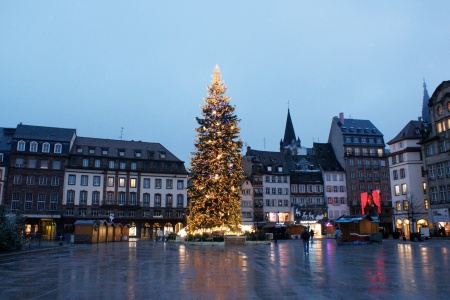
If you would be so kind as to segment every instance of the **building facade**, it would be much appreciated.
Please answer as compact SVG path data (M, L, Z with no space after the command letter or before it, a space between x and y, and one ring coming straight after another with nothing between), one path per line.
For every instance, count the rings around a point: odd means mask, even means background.
M431 123L426 131L427 137L422 140L422 150L426 171L427 192L430 200L430 214L431 228L438 234L442 235L450 233L450 219L449 215L450 203L450 161L449 157L450 145L450 81L444 81L437 87L428 103L431 119Z
M26 217L26 233L41 232L44 238L53 239L58 232L62 232L62 221L61 217L65 166L68 164L70 151L75 141L76 133L74 129L34 126L19 124L16 129L11 142L11 150L8 171L7 191L5 201L6 207L12 210L18 210L23 212L23 216Z
M392 208L390 191L389 168L385 151L385 145L383 135L369 120L351 119L345 119L343 113L339 113L339 117L333 117L330 130L328 142L332 145L334 151L337 159L346 172L347 194L350 214L355 215L362 214L364 209L364 214L368 214L371 216L378 216L380 221L380 226L385 227L387 231L392 231ZM380 208L372 201L368 201L368 206L361 207L361 196L364 194L371 198L373 191L377 191L380 198Z
M60 234L73 231L73 224L78 220L106 220L130 226L130 236L154 238L158 229L168 232L177 232L186 225L187 194L186 189L188 174L183 163L159 143L154 143L77 137L75 129L23 125L19 124L12 135L10 144L11 150L9 155L0 147L3 159L9 163L5 168L0 161L1 175L6 174L6 194L4 198L7 209L21 211L26 219L26 233L41 232L44 238L52 239ZM6 139L3 133L2 141Z
M5 204L5 199L7 183L8 170L10 158L11 147L11 143L15 130L14 128L0 128L0 205Z
M313 143L313 153L317 158L317 160L321 169L324 183L324 195L326 206L326 218L329 220L335 220L344 215L348 215L349 211L347 199L347 188L345 171L337 160L332 147L330 143Z
M160 229L166 232L177 232L186 226L185 221L187 202L186 186L187 182L187 172L182 162L160 144L156 143L77 137L70 156L70 161L65 173L63 209L63 215L66 231L70 231L75 220L84 219L108 219L124 224L130 224L130 236L145 237L153 238Z
M417 121L410 121L400 132L397 136L387 143L390 149L389 160L389 168L390 172L394 230L401 233L404 237L410 237L410 233L416 233L420 232L421 227L429 227L429 223L428 212L429 206L424 169L424 163L420 143L424 126L422 119Z

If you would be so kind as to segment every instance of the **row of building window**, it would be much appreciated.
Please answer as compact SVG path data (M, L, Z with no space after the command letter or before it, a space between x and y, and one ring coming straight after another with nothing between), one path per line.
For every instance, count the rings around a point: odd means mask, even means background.
M78 216L89 216L97 217L102 216L109 217L110 215L115 213L115 211L109 210L105 211L101 211L97 209L93 209L89 210L84 208L77 208ZM148 210L144 210L142 213L142 217L163 217L163 214L166 218L170 218L174 215L172 211L165 211L164 213L160 210L153 210L153 214ZM136 217L136 211L132 210L119 210L116 215L118 218L123 217ZM65 216L74 216L74 208L67 208L65 212ZM185 214L181 211L176 211L175 214L176 218L183 218Z
M275 195L275 194L282 195L288 195L288 188L274 188L266 187L265 193Z
M384 152L382 148L378 149L372 148L368 149L366 148L362 148L346 147L346 155L349 156L363 156L378 157L382 157Z
M404 162L404 155L402 154L398 154L400 155L395 155L391 157L391 164L393 165L398 163L396 162L400 163Z
M385 167L386 165L386 161L383 159L369 159L361 160L363 159L358 159L355 161L356 160L352 158L348 160L348 165L353 166L355 165L355 162L358 168L369 168L378 169L381 167Z
M396 201L395 205L396 209L396 211L401 211L401 210L405 211L409 211L411 208L413 211L414 207L410 207L410 201L408 200L404 200L402 201ZM428 199L424 199L423 208L428 211L429 207ZM419 206L418 208L417 206L416 211L419 212L420 210ZM415 205L414 203L411 205Z
M265 182L269 182L276 183L274 182L281 183L288 183L287 176L274 176L266 175L265 178Z
M266 205L267 207L274 206L282 207L285 206L285 207L290 206L289 204L289 200L285 199L284 200L280 199L266 199Z
M306 186L302 184L291 184L290 186L291 188L291 192L294 193L306 193L304 192L313 193L322 193L323 191L323 186L321 185L306 185Z
M327 185L326 188L326 192L345 192L345 186L333 186Z
M128 167L132 170L138 170L138 163L134 161L131 162L110 160L106 163L109 169L114 169L118 168L125 171ZM93 160L89 158L83 158L81 162L81 166L86 168L90 167L99 168L103 168L104 164L101 159L95 159ZM163 171L163 169L168 172L174 171L174 168L173 164L168 162L164 163L158 162L151 162L155 169L159 171ZM77 165L77 157L72 157L69 163L73 166ZM150 162L144 162L143 166L145 171L150 169ZM178 163L175 167L177 167L179 171L183 171L183 165Z
M358 174L357 173L356 171L350 171L350 173L349 174L351 179L356 179L358 175L358 179L361 181L366 181L364 180L370 181L374 180L375 181L380 181L380 177L379 172L368 172L364 173L363 171L358 172ZM383 180L387 180L388 178L388 173L386 172L382 172L382 178Z
M386 192L389 191L390 186L387 184L385 184L381 185L381 189L380 189L380 185L376 184L375 185L367 184L367 186L364 184L360 184L357 186L356 184L351 184L350 186L350 190L354 192L355 191L362 192L366 192L370 191L375 190L381 190ZM357 188L358 187L358 190Z
M47 176L39 176L38 183L41 186L47 186L49 181ZM35 185L35 176L31 175L27 175L25 180L25 184L28 185ZM13 184L15 185L19 185L23 183L22 176L23 175L14 175L13 180ZM60 184L60 178L55 176L51 177L51 181L50 182L52 186L59 186Z
M120 148L118 149L117 150L118 156L124 157L126 153L126 149ZM142 151L140 150L133 150L134 152L134 157L139 158L143 157L142 156ZM147 154L148 158L153 159L155 156L155 151L147 151ZM109 148L101 148L101 154L107 156L109 153ZM94 147L88 147L88 154L94 155L96 151L95 152L96 148ZM159 157L161 158L165 158L166 156L166 152L164 151L159 151ZM79 154L83 154L83 147L78 147L76 151Z
M429 164L428 167L428 178L431 180L438 178L438 179L446 177L450 177L450 161L444 161L446 162L441 162L434 164Z
M37 198L37 202L35 204L33 193L26 193L22 194L15 192L12 195L11 209L14 210L20 209L19 208L20 203L23 202L24 204L24 210L31 210L35 208L39 211L42 211L46 210L47 196L45 193L39 193ZM50 194L49 205L48 210L53 211L57 211L58 207L59 195L55 193Z
M394 185L394 194L395 196L399 196L400 194L405 195L407 195L408 189L407 190L407 185L408 184L404 183L400 185Z
M137 193L129 193L121 192L117 193L117 199L115 193L111 191L106 193L106 198L102 204L109 205L136 205L140 204L137 199ZM168 207L173 207L173 194L165 194L165 203L162 203L162 194L154 194L154 199L152 204L151 199L150 193L143 193L142 196L142 205L145 206L159 207L163 206ZM79 197L78 202L80 205L84 205L88 204L88 191L79 191ZM71 204L75 203L75 190L67 190L67 204ZM99 191L93 191L91 201L92 205L98 205L101 197ZM176 207L184 207L184 194L178 194L177 197Z
M363 143L375 144L375 142L378 144L382 144L382 139L380 138L375 138L364 136L346 136L345 138L345 142L348 143L360 143L365 144ZM362 129L357 129L358 132L362 132ZM354 130L350 129L350 133L351 132Z
M330 204L345 204L345 197L328 197L327 199L327 203Z
M80 186L88 186L89 180L89 175L80 175ZM92 186L101 186L101 176L97 176L93 175L92 178ZM142 188L151 188L151 178L142 178ZM73 174L68 174L68 185L75 185L76 181L77 175ZM115 187L115 176L107 176L107 187ZM127 183L126 177L118 177L118 187L126 187L126 181ZM130 178L128 182L130 188L137 188L137 178ZM154 188L158 189L162 189L162 179L154 179ZM166 182L165 189L173 189L173 179L166 179L165 184ZM184 180L177 180L177 189L181 190L184 189Z
M32 152L38 152L38 146L39 144L35 141L31 141L29 147L29 151ZM51 149L50 143L46 142L42 144L42 148L41 149L42 153L50 153L50 147ZM17 147L17 151L25 151L26 149L26 142L22 140L18 142ZM57 142L54 146L54 153L60 154L62 151L62 144L58 143Z
M433 142L426 146L425 153L426 151L426 156L432 156L437 154L442 153L449 151L450 151L450 140L446 139L443 139L436 143L437 142ZM438 149L436 149L436 146L438 146Z
M28 158L26 167L36 169L34 168L45 169L49 169L51 162L51 168L54 170L60 170L61 168L61 161L57 160L50 161L48 160L43 160L29 159ZM20 168L24 168L25 166L25 160L22 158L16 158L15 163L15 167Z
M293 199L292 197L291 205L294 206L314 205L323 205L325 204L324 199L323 197L299 197L301 198L294 197Z
M392 174L393 180L398 180L399 178L403 179L406 178L406 172L404 168L400 168L399 170L393 170L393 173Z
M435 187L430 187L430 191L431 201L432 204L450 202L450 185L444 186L446 185L441 185L443 186Z
M325 175L326 177L326 181L344 181L344 174L327 174Z

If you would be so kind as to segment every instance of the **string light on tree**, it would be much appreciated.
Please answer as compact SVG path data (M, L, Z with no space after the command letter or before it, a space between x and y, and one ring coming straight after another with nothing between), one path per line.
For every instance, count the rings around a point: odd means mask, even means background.
M241 161L241 154L242 142L239 137L240 131L238 125L239 121L234 113L235 107L229 104L230 98L225 95L227 89L222 81L219 67L215 66L211 85L207 87L208 94L205 99L205 104L201 106L202 118L196 118L199 125L196 129L197 135L194 145L196 149L192 154L191 161L192 185L188 190L190 200L188 222L189 231L193 232L203 228L228 228L233 231L237 230L242 221L240 201L243 175Z

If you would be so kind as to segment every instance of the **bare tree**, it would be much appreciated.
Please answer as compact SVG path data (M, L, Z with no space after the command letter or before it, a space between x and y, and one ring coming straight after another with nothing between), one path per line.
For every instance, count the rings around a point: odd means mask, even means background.
M423 217L428 215L428 213L424 202L419 200L413 193L407 192L406 196L404 200L398 201L395 204L396 206L394 215L398 217L405 218L409 219L409 226L411 239L413 239L415 235L417 226L417 222L419 218Z

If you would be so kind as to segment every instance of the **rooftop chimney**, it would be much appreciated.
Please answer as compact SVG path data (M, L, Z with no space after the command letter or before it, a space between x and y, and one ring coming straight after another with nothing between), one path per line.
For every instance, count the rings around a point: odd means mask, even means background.
M339 120L342 125L344 124L344 113L342 112L340 113L339 114Z

